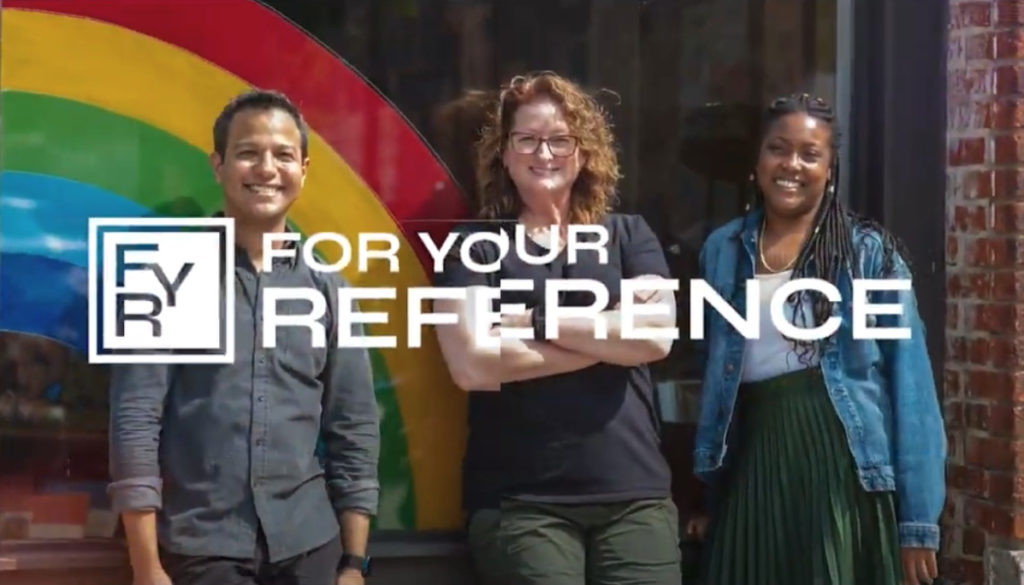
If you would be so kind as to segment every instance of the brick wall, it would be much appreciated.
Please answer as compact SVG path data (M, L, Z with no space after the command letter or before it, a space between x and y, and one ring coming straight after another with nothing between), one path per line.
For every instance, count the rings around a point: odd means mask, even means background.
M944 385L944 404L949 437L948 498L944 519L943 565L945 575L955 583L996 585L1024 583L1014 551L1024 548L1024 291L1024 2L950 0L950 23L948 44L947 319L947 357Z

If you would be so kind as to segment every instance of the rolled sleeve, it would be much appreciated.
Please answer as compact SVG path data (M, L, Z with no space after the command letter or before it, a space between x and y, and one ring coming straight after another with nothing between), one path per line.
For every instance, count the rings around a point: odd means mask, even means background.
M159 510L162 506L162 480L158 477L141 477L139 478L129 478L113 482L109 485L107 491L111 498L112 508L115 513L122 513L126 511L145 510Z
M622 266L624 278L632 278L648 275L653 275L665 278L670 278L670 271L661 245L656 236L644 218L638 215L628 215L623 217L623 251Z
M484 273L473 270L462 260L462 250L466 237L475 231L495 232L501 227L494 225L484 226L460 226L452 232L456 235L457 239L444 258L441 270L433 273L433 285L438 288L465 288L477 286L496 286L497 275L493 273ZM468 253L469 257L478 264L491 264L498 259L497 247L493 243L486 241L478 241L469 248Z
M907 522L900 522L898 525L898 537L901 547L910 548L920 548L938 550L940 546L940 529L938 524L919 523Z
M170 386L170 366L159 364L126 364L113 366L111 370L109 440L109 466L112 481L107 490L111 498L114 511L119 513L131 510L161 509L162 485L159 456L160 437L165 399Z
M365 348L336 348L336 339L332 339L328 362L322 375L324 394L321 426L324 449L325 471L329 496L332 506L338 514L346 510L356 510L372 515L377 513L379 502L378 466L380 449L379 414L376 398L369 355ZM352 326L352 336L363 336L363 327L355 322ZM347 286L339 277L337 286Z

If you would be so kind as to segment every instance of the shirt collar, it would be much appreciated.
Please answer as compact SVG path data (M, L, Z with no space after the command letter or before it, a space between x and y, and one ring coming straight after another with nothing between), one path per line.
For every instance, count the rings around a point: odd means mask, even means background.
M274 265L284 265L294 270L300 263L300 252L298 250L298 245L301 240L301 233L300 238L296 240L292 240L284 242L284 248L289 249L295 249L297 252L290 257L284 258L274 258ZM247 251L236 244L235 248L236 266L251 264ZM222 210L218 210L210 217L227 217ZM285 232L290 233L298 233L291 226L286 223Z

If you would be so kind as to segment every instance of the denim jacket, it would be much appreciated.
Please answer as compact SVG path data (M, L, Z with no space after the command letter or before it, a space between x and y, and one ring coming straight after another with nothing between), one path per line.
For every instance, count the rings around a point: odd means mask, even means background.
M945 497L944 473L946 452L946 437L922 322L913 291L875 291L868 294L871 303L899 304L902 315L868 315L868 327L909 327L910 340L853 340L851 272L847 269L837 286L843 299L834 305L833 315L842 317L841 326L823 347L819 363L832 402L843 425L861 484L866 491L895 491L899 539L902 547L939 548L939 520ZM705 340L706 362L694 456L694 473L709 485L711 499L715 498L715 480L726 456L728 431L740 384L745 345L745 338L715 310L705 305ZM763 213L757 209L715 230L706 240L700 256L701 278L743 315L745 310L745 281L753 278L757 233ZM894 254L891 274L883 274L881 237L873 231L855 226L853 238L860 278L911 278L906 261Z

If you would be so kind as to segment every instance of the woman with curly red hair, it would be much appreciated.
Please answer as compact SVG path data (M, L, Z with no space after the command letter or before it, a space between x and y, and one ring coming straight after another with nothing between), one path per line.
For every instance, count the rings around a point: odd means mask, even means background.
M458 245L448 257L439 285L466 288L466 299L438 301L434 311L458 314L458 324L436 326L442 350L455 383L470 393L468 446L465 462L467 475L491 486L490 497L500 508L499 548L504 556L505 582L521 585L542 584L626 583L678 585L681 581L677 510L670 498L670 471L660 449L653 383L648 365L667 356L671 340L625 339L620 326L620 286L625 279L668 279L668 270L660 244L642 217L610 212L620 172L607 116L596 100L567 79L549 72L517 77L502 91L496 115L484 129L478 147L477 183L480 211L478 220L458 229L463 237L483 230L507 238L507 251L492 240L475 240L469 252L476 264L497 263L498 271L480 275L461 262ZM588 279L602 283L610 295L602 310L607 334L598 339L592 318L559 318L557 337L545 339L545 286L553 279ZM491 310L510 304L526 306L526 312L506 314L492 330L496 337L501 327L533 328L533 340L503 338L491 345L474 339L473 298L511 278L532 283L531 289L503 287ZM571 225L602 226L607 230L606 262L596 250L566 253ZM674 327L675 300L669 291L633 295L637 302L664 304L662 315L635 317L637 327ZM598 300L593 293L562 292L558 306L590 306ZM517 231L527 236L517 245Z

